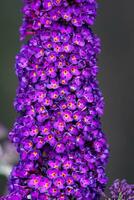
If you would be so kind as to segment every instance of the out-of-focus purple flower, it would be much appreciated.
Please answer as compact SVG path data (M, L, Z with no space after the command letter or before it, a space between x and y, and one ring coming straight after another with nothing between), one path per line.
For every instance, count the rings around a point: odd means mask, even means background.
M128 184L126 180L124 179L120 181L119 179L116 179L113 184L110 188L111 198L113 200L115 199L116 200L116 199L121 200L130 200L134 199L134 185Z

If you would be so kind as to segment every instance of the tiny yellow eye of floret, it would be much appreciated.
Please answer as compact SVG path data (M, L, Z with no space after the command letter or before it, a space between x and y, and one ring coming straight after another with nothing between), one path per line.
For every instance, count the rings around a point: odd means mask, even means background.
M51 2L48 2L48 7L52 6L51 5Z

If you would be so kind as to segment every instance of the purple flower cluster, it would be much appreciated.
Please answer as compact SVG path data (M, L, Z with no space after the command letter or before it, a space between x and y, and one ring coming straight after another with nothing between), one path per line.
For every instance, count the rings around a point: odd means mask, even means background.
M97 5L96 0L24 0L25 4L24 9L23 7L24 18L23 23L20 29L21 37L22 40L26 35L33 34L37 34L38 31L47 29L52 30L54 25L59 24L65 24L75 28L76 29L77 27L81 27L86 24L87 25L93 25L96 15L96 11ZM60 42L60 38L55 35L56 37L53 38L54 42ZM81 41L79 45L84 46L83 41ZM66 44L64 39L64 45Z
M113 184L110 188L111 197L113 197L110 199L114 200L118 199L119 200L133 200L134 198L134 185L129 185L125 179L120 181L119 179L116 179Z
M20 199L45 200L87 200L95 200L99 199L99 194L104 188L107 182L107 178L105 172L105 166L107 162L108 154L108 147L106 139L101 127L100 117L102 116L104 103L102 94L100 91L96 77L98 72L97 60L97 56L100 52L100 40L92 31L89 26L93 24L96 14L97 5L96 0L25 0L25 5L23 10L24 15L23 24L20 30L22 39L29 34L33 34L30 40L21 48L20 52L16 57L16 71L19 81L19 85L14 105L16 109L20 114L15 123L13 129L9 134L9 138L15 145L20 156L19 162L13 169L10 178L9 191L21 195Z

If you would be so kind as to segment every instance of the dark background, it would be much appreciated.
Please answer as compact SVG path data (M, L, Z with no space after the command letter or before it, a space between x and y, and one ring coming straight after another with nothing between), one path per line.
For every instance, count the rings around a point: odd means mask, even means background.
M99 81L100 79L100 86L105 98L105 114L102 120L103 122L103 128L107 136L110 145L111 153L110 160L107 168L107 172L109 177L109 183L110 185L115 178L126 178L129 183L133 183L134 177L134 161L133 156L134 150L133 146L134 142L134 69L134 10L133 12L134 4L134 0L103 0L99 2L98 18L94 27L94 31L101 37L102 43L102 52L99 58L100 68ZM17 81L14 70L14 58L20 47L18 29L21 23L21 16L20 9L22 5L20 0L0 0L0 123L4 124L9 130L12 127L16 114L13 108L13 102L17 85Z

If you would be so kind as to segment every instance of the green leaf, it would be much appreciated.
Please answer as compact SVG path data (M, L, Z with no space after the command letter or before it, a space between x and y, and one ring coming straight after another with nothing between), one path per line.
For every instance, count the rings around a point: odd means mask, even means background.
M122 200L122 193L119 193L119 195L118 200Z

